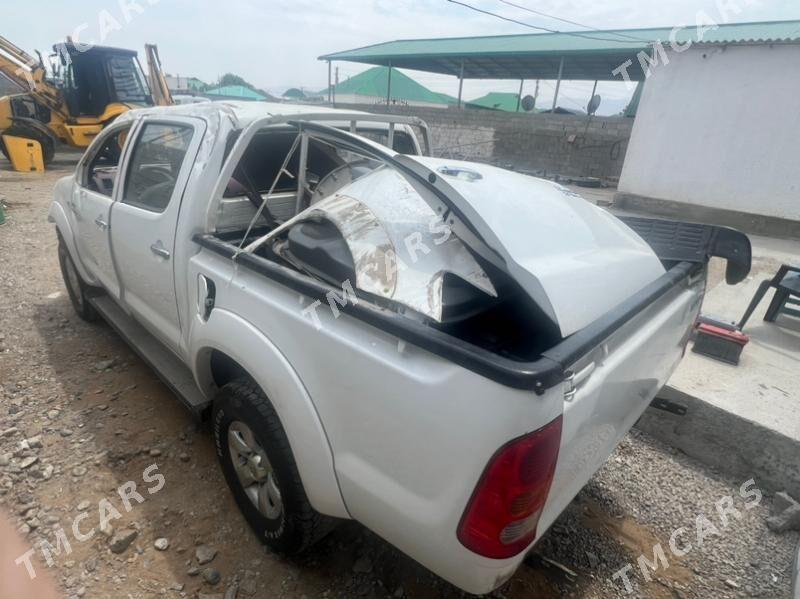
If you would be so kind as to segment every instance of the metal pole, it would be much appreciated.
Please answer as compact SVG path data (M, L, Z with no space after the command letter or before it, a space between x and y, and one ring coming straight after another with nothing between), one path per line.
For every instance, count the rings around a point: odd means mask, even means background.
M332 85L332 63L329 59L328 64L328 102L332 104L332 96L333 92Z
M598 80L595 80L594 83L592 92L590 98L590 104L593 99L595 95L598 83ZM588 104L587 107L588 109Z
M459 78L458 100L457 107L460 109L462 106L463 78L464 80L464 63L462 60L461 62Z
M557 82L554 96L552 108L552 112L555 112L556 106L557 108L557 103L560 87L563 72L564 60L563 55L560 60L558 74Z
M538 100L539 93L540 81L538 78L536 81L536 85L534 95L534 107L536 107Z
M339 82L339 69L338 65L335 69L335 77L333 91L333 98L332 103L334 108L336 105L336 92Z
M388 67L387 94L387 109L391 103L391 88L392 70L392 66L390 61Z
M520 84L517 102L516 108L516 112L519 112L521 104L521 100L523 91L524 79L520 79Z
M393 148L394 144L395 124L396 123L392 122L389 125L387 144L387 146L391 149L395 149Z
M304 197L306 188L306 173L308 153L308 144L309 140L308 136L305 132L301 131L300 136L300 151L298 171L297 181L298 187L296 195L296 214L300 213L305 207Z

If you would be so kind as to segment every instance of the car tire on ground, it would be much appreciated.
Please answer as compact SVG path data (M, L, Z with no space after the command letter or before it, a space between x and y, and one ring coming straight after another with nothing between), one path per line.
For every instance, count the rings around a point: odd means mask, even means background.
M261 388L250 377L242 377L223 386L215 399L212 418L216 449L223 473L238 505L252 529L262 541L274 551L286 555L298 554L309 547L333 529L336 520L318 513L309 502L302 484L288 440L276 412Z
M63 279L71 302L75 311L82 320L89 322L93 322L98 319L98 315L93 306L89 303L88 298L89 293L92 288L84 282L74 263L72 258L59 233L58 254L59 262Z

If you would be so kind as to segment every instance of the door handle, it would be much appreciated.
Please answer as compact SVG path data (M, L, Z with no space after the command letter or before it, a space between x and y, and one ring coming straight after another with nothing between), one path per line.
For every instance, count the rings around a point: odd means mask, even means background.
M169 251L161 245L160 241L156 243L150 245L151 251L156 255L165 259L169 259L171 255Z
M108 229L108 223L102 219L102 215L99 215L94 221L94 222L100 229L104 231Z

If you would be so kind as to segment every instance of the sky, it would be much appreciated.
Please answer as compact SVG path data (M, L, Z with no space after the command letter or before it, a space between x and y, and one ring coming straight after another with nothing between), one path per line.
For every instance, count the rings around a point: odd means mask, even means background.
M70 35L83 41L139 50L142 57L144 43L157 43L165 72L212 82L227 71L237 73L252 83L275 94L295 86L317 91L327 87L327 65L317 60L319 55L397 39L533 33L532 29L478 13L444 0L83 0L77 3L53 0L15 1L13 10L4 11L0 34L25 50L49 51L54 43ZM722 24L724 13L730 22L800 19L800 3L796 0L517 0L513 3L597 28L626 28L682 25L693 26L700 11ZM534 25L559 30L575 30L580 28L533 14L495 0L463 0L479 8ZM631 94L623 83L600 83L598 91L604 99L600 114L617 112ZM564 82L559 103L566 107L584 107L591 92L591 82ZM464 99L472 99L490 91L518 91L519 81L467 81L464 86ZM404 71L433 90L456 95L458 84L455 77ZM339 63L341 81L370 67L354 63ZM553 83L544 81L540 89L540 105L552 100ZM528 82L523 94L533 93L534 82Z

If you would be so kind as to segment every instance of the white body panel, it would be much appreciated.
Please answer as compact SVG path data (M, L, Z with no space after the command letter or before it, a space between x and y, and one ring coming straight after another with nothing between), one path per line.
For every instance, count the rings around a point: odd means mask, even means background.
M257 109L219 103L125 113L119 121L155 116L164 121L172 115L202 119L207 129L184 183L173 243L174 299L180 324L173 350L191 367L200 390L211 398L216 390L209 368L209 354L216 349L235 359L265 390L285 427L309 501L320 513L356 519L436 573L471 593L488 592L511 576L526 552L504 560L486 559L466 549L456 538L458 523L489 458L507 441L538 429L563 415L563 429L557 473L538 528L538 539L612 451L676 366L703 294L703 278L675 286L576 365L577 370L594 361L592 374L583 378L572 401L565 402L565 384L556 385L540 395L502 385L346 314L336 318L324 304L317 311L320 328L302 312L311 300L281 284L196 245L192 236L208 231L211 190L221 191L232 167L223 167L227 134L265 115L251 113ZM469 203L479 227L503 229L489 239L530 283L537 280L552 302L562 330L569 330L596 317L653 279L653 257L626 228L613 222L611 239L595 235L591 223L612 219L547 183L480 165L468 165L510 194L493 199L489 188L449 181ZM103 285L93 263L86 260L67 215L69 199L77 183L70 177L58 183L51 214L86 281ZM144 278L152 266L129 250L137 230L131 225L125 242L110 236L121 287L120 305L144 321L147 311L126 300L127 269ZM215 308L204 322L197 275L209 276L216 284ZM619 254L637 264L628 274L614 272L613 286L592 271L613 264ZM567 297L571 280L541 262L552 261L582 280L593 295L578 294L578 302ZM513 189L536 190L544 199L533 208L512 193ZM142 226L140 243L150 244L155 230ZM568 256L571 242L579 248L579 257ZM500 206L490 210L479 204L494 201ZM564 222L569 222L575 234L566 236ZM560 221L551 231L547 219ZM440 163L421 159L435 168Z

